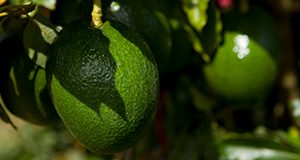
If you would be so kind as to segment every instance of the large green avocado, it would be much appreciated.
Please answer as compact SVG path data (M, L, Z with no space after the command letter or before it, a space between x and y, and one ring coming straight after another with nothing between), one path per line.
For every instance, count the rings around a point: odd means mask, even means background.
M274 17L269 12L265 10L260 7L251 5L248 11L244 12L240 12L239 10L235 9L228 13L223 15L224 25L224 30L229 31L235 32L239 32L243 34L247 34L249 36L254 40L265 48L276 61L279 61L282 50L282 43L279 30L277 27Z
M119 152L127 149L137 142L152 122L156 111L156 106L159 88L159 80L157 68L154 58L146 42L138 35L122 24L110 21L106 21L100 28L95 28L91 26L89 22L85 22L80 20L75 21L66 26L52 46L49 52L50 57L47 62L46 69L48 86L52 100L58 113L66 126L78 141L87 148L96 153L105 154Z
M223 15L224 33L224 42L218 49L211 63L204 67L204 73L210 89L218 96L231 101L241 101L259 99L266 97L276 82L278 74L278 69L280 65L281 47L281 39L274 20L270 13L256 6L250 6L248 11L244 12L235 9L230 12Z
M206 65L204 68L204 73L209 87L214 93L220 97L224 98L231 101L250 100L260 99L265 97L269 91L276 81L276 79L278 72L278 65L274 59L264 47L254 40L249 37L248 35L237 32L226 32L225 34L224 43L219 49L214 58L211 64Z

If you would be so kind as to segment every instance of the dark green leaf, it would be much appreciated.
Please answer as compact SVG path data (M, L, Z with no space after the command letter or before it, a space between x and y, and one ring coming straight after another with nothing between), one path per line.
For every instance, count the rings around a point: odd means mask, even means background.
M221 19L221 15L220 11L216 8L214 1L212 1L209 3L209 7L207 11L208 17L207 23L205 27L203 29L202 33L200 34L200 38L203 44L203 47L206 53L210 55L216 50L222 39L222 31L223 25Z
M23 33L23 41L25 49L31 59L38 65L44 68L45 66L47 53L46 52L50 45L54 41L57 36L58 32L63 28L56 26L52 24L45 18L38 14L30 21L29 21Z
M184 29L186 32L188 36L188 38L193 47L194 50L202 56L202 58L205 62L209 62L210 60L210 58L205 51L204 51L202 42L199 36L189 25L185 25L184 28Z
M31 12L35 9L35 5L30 3L31 4L25 5L8 5L1 7L0 8L0 13L4 13L15 16L20 16L24 14L29 14L27 13Z
M214 106L216 102L215 103L215 99L213 99L205 94L203 91L199 90L196 86L192 86L191 88L190 86L190 91L191 95L193 98L193 103L196 108L202 111L204 111L209 112L213 106Z
M219 145L219 149L221 156L221 160L226 160L230 159L235 160L287 160L299 160L300 158L300 153L298 149L292 146L278 142L277 141L264 138L246 137L248 138L241 137L237 137L239 138L228 139L224 141Z

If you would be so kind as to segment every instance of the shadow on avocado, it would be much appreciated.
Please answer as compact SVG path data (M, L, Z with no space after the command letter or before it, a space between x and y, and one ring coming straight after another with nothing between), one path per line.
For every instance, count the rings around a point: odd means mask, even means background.
M102 104L104 104L118 114L124 121L128 121L125 108L125 105L121 96L115 86L115 77L117 66L109 50L109 39L105 37L100 29L91 28L87 22L77 21L73 21L68 27L63 30L51 52L56 55L52 56L57 58L54 60L48 60L52 62L46 65L54 65L55 67L49 66L45 68L55 68L55 70L49 71L53 73L63 87L80 101L97 113L101 118L100 108ZM73 46L79 46L75 50ZM68 52L72 51L72 53Z

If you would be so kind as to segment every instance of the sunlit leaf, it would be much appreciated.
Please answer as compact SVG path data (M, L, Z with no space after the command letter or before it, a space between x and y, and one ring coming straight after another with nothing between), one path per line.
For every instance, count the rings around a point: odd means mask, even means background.
M251 137L253 138L239 138L229 139L224 141L220 144L219 149L221 156L221 160L284 160L299 160L300 158L300 153L298 149L291 146L287 144L283 144L273 140L262 138L257 138Z
M192 27L198 31L199 32L201 32L204 26L206 25L207 21L207 13L206 13L208 6L209 0L182 0L182 4L183 9L186 14L188 20Z
M29 21L23 33L23 43L26 50L26 51L31 59L38 65L44 68L45 66L47 53L46 52L50 45L54 41L57 36L58 32L63 28L56 26L52 24L45 18L37 14L31 21Z
M300 150L300 136L299 129L297 127L293 126L292 126L286 131L282 130L276 131L275 132L276 139L280 139L281 141L285 143L293 146L299 149L297 150ZM266 137L270 137L271 135L272 134L268 133L264 136Z
M9 3L13 5L18 5L27 4L32 2L34 4L42 6L50 10L55 10L56 8L56 1L58 0L9 0Z
M40 5L50 10L55 10L56 8L56 0L32 0L32 2L38 5Z

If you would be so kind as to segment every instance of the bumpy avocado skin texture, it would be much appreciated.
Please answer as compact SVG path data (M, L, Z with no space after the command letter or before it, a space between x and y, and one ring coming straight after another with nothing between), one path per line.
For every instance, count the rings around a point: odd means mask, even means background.
M66 126L76 139L87 148L96 153L105 154L120 152L130 147L137 142L154 119L159 88L159 78L156 64L149 48L142 38L123 25L110 21L106 21L100 29L92 28L88 22L77 20L66 27L59 36L49 53L50 55L46 66L48 86L52 100L59 114Z
M10 112L19 117L31 123L41 125L45 125L52 124L58 121L59 118L51 101L47 88L46 83L46 79L45 70L39 67L33 63L25 53L22 53L15 61L13 65L10 69L9 75L5 79L5 84L1 91L2 93L3 100L7 107Z

